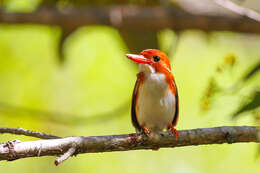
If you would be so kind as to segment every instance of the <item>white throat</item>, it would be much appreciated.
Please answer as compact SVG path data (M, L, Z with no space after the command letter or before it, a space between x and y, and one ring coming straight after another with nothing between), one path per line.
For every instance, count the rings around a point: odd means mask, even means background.
M155 73L155 69L151 66L148 64L139 64L139 71L142 72L147 73L145 74L151 73Z
M140 72L144 72L145 78L145 82L148 86L147 87L148 90L152 90L149 92L154 92L158 93L159 92L160 94L160 90L163 90L167 88L165 87L169 87L168 86L165 80L165 74L156 72L154 68L151 66L147 64L140 64L139 66L139 70Z

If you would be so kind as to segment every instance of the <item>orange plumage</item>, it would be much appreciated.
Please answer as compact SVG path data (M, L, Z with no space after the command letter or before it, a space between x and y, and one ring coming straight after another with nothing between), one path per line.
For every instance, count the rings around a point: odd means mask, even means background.
M132 109L131 113L132 117L132 122L137 131L141 131L149 135L152 132L156 133L161 131L166 128L172 131L178 139L178 131L173 127L177 124L179 109L179 103L177 87L175 82L174 77L171 72L171 68L169 60L167 55L161 51L156 49L149 49L142 51L139 55L131 54L126 54L127 58L139 63L139 73L138 73L132 100Z

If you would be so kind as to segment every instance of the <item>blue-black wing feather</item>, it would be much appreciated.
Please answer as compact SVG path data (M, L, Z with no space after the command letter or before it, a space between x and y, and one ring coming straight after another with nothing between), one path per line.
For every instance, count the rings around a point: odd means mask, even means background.
M173 83L175 90L175 94L176 92L175 97L175 102L176 100L175 105L176 103L175 109L175 113L172 123L173 126L176 126L178 120L179 112L179 100L177 88L175 81Z
M137 94L140 82L138 81L141 79L137 79L136 84L135 82L135 87L133 92L132 101L131 113L132 123L134 127L135 127L137 131L141 131L142 129L141 125L138 123L136 111L136 102Z

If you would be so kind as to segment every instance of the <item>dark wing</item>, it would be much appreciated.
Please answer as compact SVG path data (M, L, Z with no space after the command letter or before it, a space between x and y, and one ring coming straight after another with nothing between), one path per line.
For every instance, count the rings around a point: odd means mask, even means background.
M141 129L142 129L137 120L136 109L135 111L136 102L136 98L138 94L137 91L138 93L139 84L140 86L140 82L139 80L141 79L137 79L136 84L135 82L135 87L133 92L132 101L131 113L132 123L134 127L135 127L137 131L141 131Z
M176 108L174 117L172 123L173 126L176 126L178 120L179 112L179 101L177 87L175 81L172 83L174 84L175 92L176 93L175 96L176 103L174 104L176 104Z

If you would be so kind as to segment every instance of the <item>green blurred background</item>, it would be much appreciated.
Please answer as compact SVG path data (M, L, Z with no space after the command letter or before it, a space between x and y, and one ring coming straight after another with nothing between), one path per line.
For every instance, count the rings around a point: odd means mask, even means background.
M66 58L62 64L58 60L57 45L60 34L60 28L40 25L12 25L0 24L0 127L17 127L49 133L60 136L67 136L78 135L89 136L134 133L134 129L131 124L130 113L131 97L138 70L137 65L125 58L124 53L130 53L126 44L117 30L107 26L90 26L82 27L73 32L66 41L64 54ZM257 121L251 112L232 120L232 115L243 100L251 95L256 88L260 88L260 77L259 73L236 92L220 91L213 98L204 94L212 81L217 81L217 88L231 88L236 91L237 83L246 72L260 60L260 35L243 34L228 32L213 32L207 33L196 30L184 31L178 34L168 28L160 31L157 35L161 50L169 50L173 49L172 43L177 45L170 58L179 91L180 103L180 116L177 130L186 129L234 125L256 125ZM260 172L257 144L251 143L227 145L229 144L161 149L157 151L134 151L92 154L84 154L71 158L56 168L53 163L55 158L50 157L21 159L13 162L0 161L0 172L11 173L44 172L66 173L73 172L127 172L179 172L184 173L255 172ZM35 0L4 0L6 8L11 11L29 11L34 9L39 2ZM5 142L12 139L29 140L36 140L33 138L10 135L0 135L0 142ZM236 62L230 67L224 67L230 57Z

